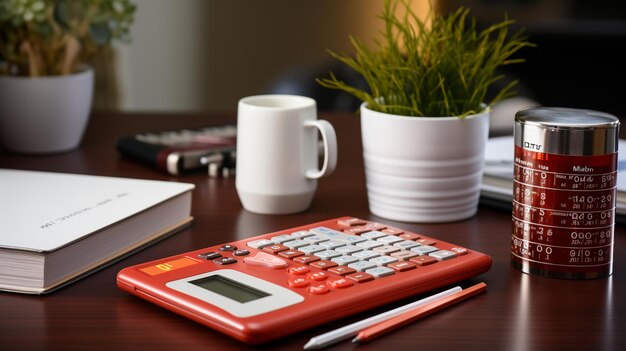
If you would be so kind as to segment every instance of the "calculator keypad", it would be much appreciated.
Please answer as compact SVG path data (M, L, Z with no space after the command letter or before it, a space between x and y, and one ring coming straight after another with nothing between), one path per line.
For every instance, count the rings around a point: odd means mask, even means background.
M291 267L287 270L291 277L287 283L292 288L305 288L310 293L316 295L326 294L336 289L345 289L354 285L399 274L467 254L467 249L458 247L447 250L438 249L435 240L415 234L354 218L337 221L339 226L343 227L342 231L324 227L315 227L311 229L276 235L270 238L250 241L246 245L251 248L262 250L264 255L274 255L279 260L289 259L303 266ZM259 264L257 255L244 258L244 263L251 263L271 268L283 265L264 256ZM313 273L309 267L319 270ZM210 256L211 252L200 255Z

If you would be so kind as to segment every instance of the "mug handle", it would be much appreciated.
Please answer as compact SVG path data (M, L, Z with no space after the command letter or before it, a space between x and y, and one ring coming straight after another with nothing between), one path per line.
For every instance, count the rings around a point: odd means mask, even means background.
M304 124L305 127L314 127L318 129L321 134L324 148L324 161L320 170L308 170L306 173L306 177L310 179L317 179L330 174L335 170L337 162L337 142L335 130L329 122L325 120L307 120Z

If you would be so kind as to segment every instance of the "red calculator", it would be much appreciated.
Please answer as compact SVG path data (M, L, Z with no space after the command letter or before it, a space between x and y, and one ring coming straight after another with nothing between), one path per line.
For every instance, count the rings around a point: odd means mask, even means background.
M254 344L265 342L362 311L451 284L481 274L490 268L492 260L488 255L423 235L406 231L395 227L351 217L341 217L181 254L126 268L117 273L117 286L123 290L244 342Z

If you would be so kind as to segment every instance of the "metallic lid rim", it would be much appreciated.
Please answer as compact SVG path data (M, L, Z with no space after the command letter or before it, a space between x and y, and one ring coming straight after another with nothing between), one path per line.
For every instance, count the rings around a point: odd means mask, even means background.
M543 128L547 128L555 130L564 130L587 131L599 130L610 129L616 129L620 125L619 121L612 122L609 124L600 124L593 126L569 126L550 124L544 122L540 122L524 120L517 120L514 122L518 123L523 124L527 126L531 126Z
M588 130L611 129L619 128L620 120L615 116L604 112L587 109L580 109L557 107L531 107L517 112L515 116L515 122L546 128L561 130ZM580 122L585 120L585 124Z

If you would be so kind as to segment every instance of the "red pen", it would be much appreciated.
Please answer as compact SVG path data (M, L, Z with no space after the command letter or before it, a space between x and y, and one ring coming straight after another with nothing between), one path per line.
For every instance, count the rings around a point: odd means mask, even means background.
M486 291L486 284L482 282L471 287L434 301L431 303L407 312L403 314L374 325L363 330L353 339L353 343L360 343L367 342L410 323L430 315L438 311Z

